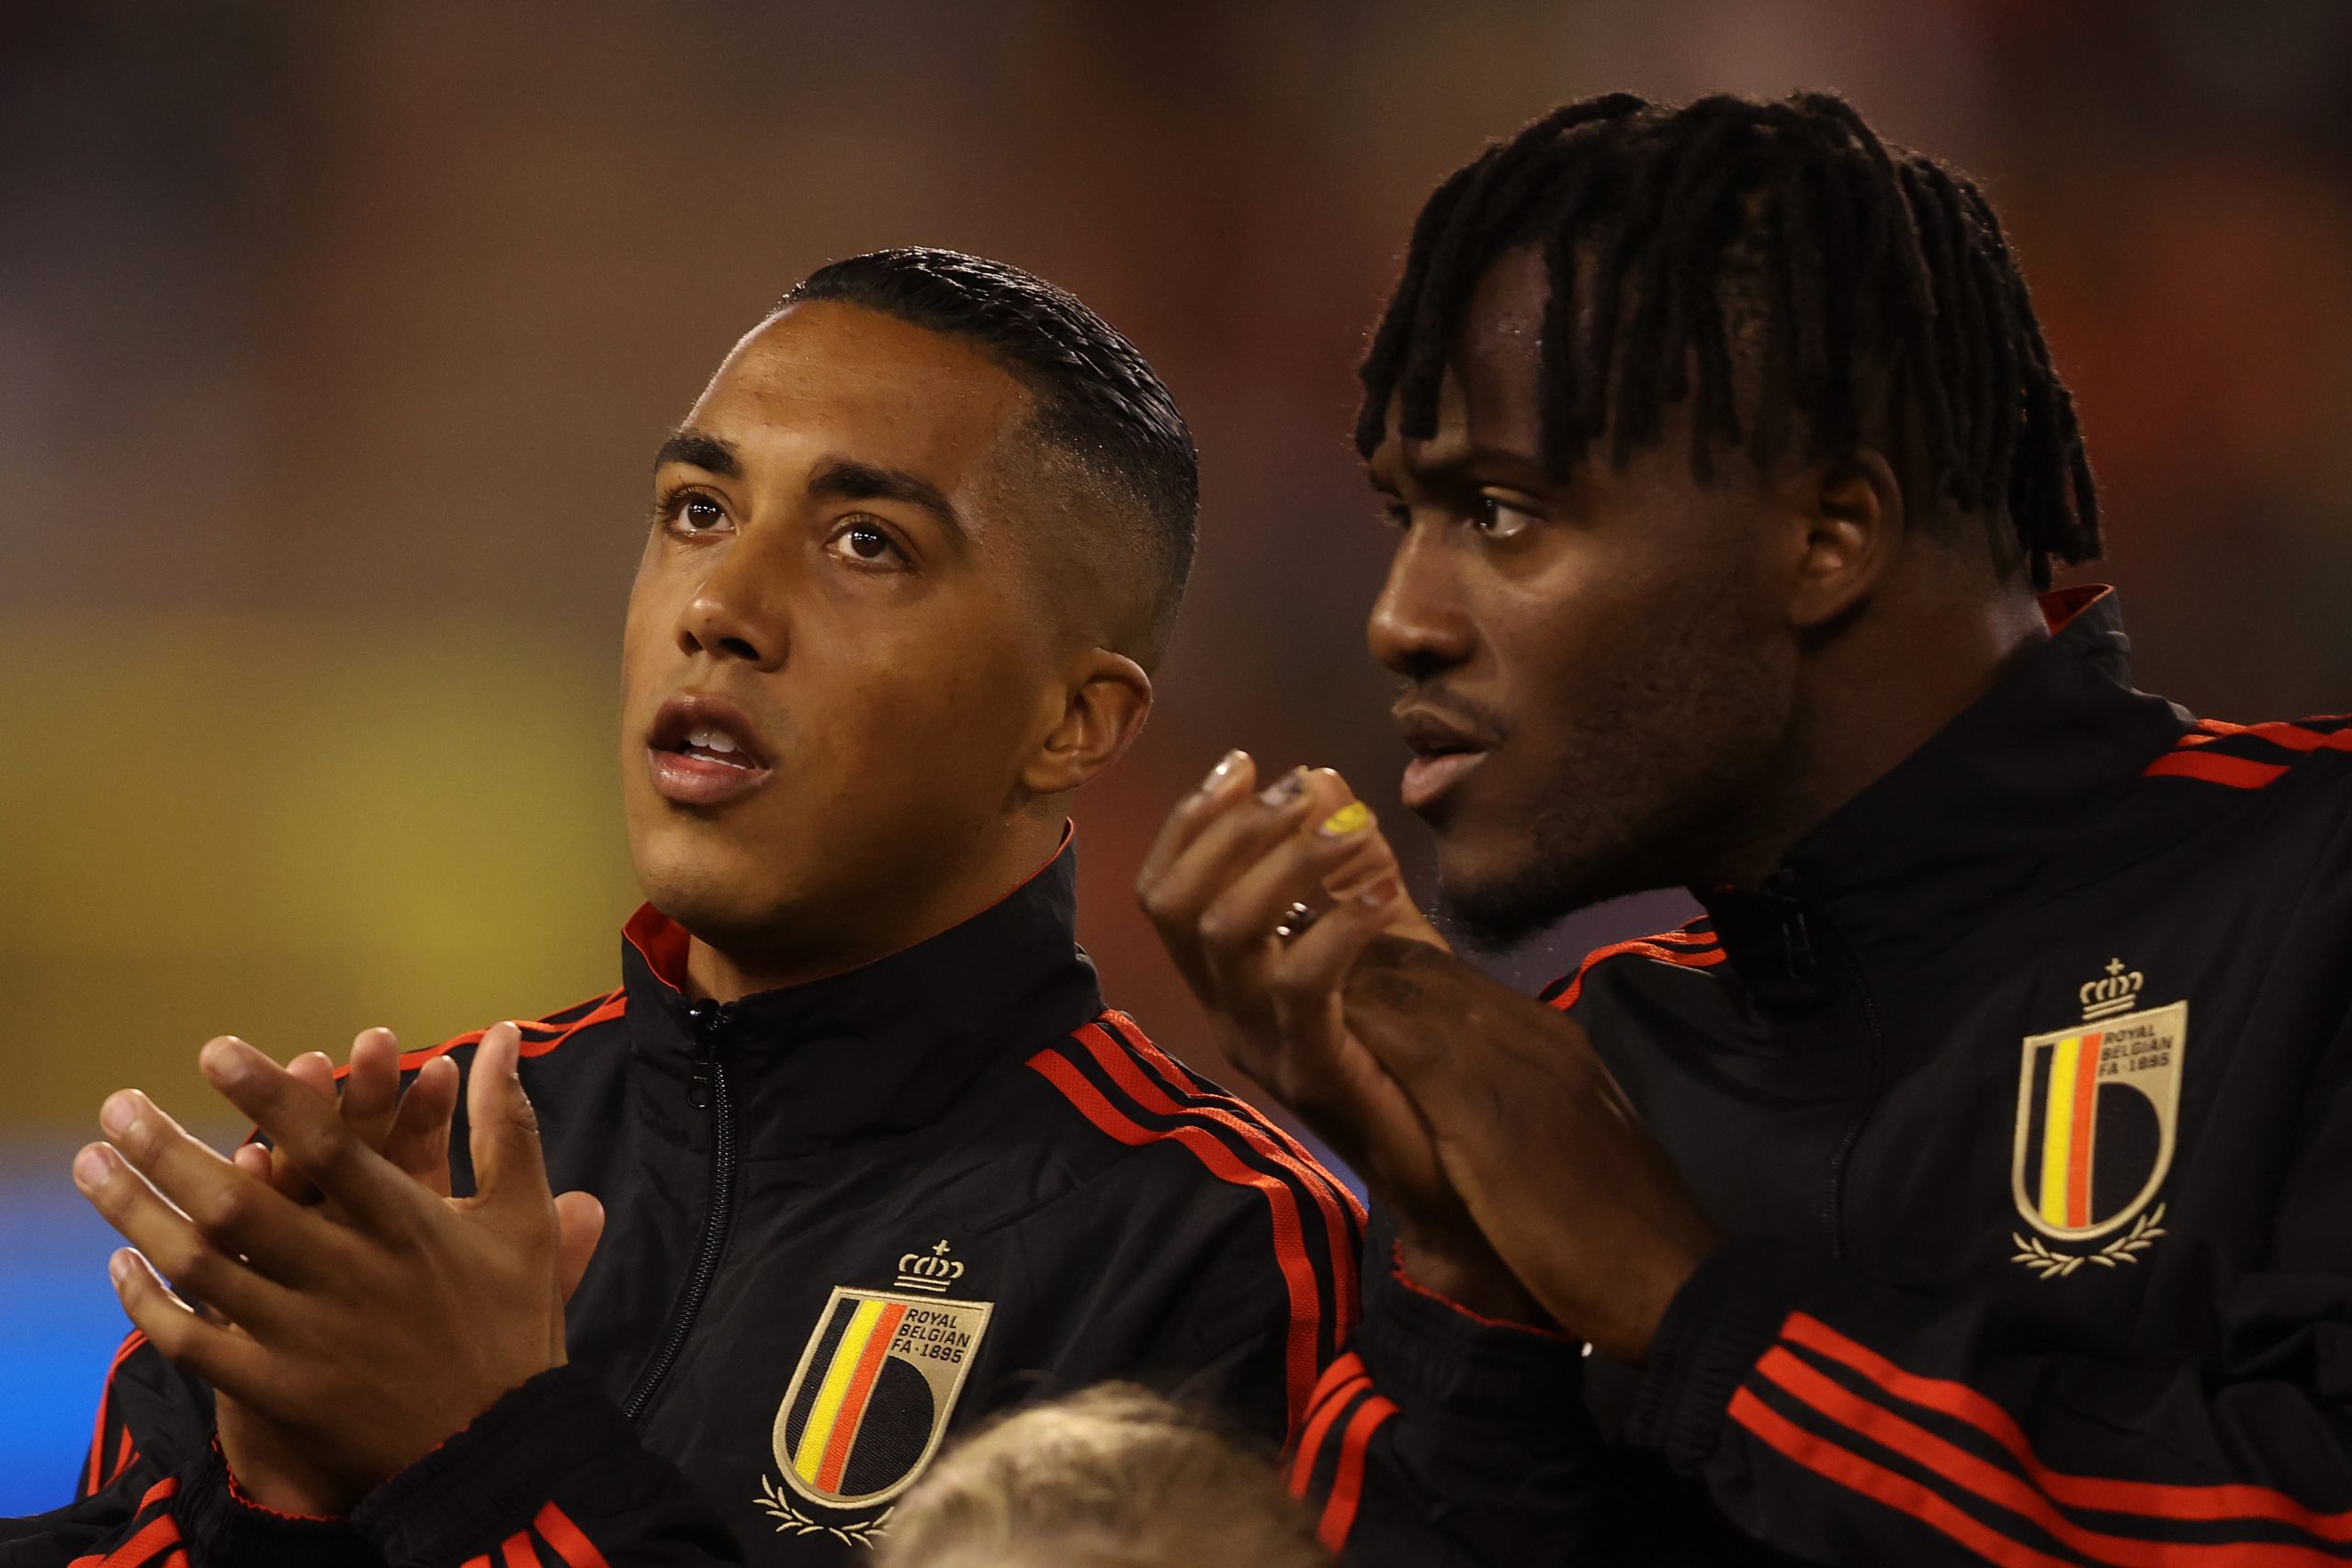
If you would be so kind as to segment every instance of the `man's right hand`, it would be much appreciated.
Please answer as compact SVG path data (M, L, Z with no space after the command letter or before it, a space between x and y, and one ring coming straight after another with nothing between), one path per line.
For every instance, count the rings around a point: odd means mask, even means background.
M1227 1055L1295 1112L1363 1179L1397 1220L1407 1270L1418 1282L1487 1316L1531 1325L1544 1322L1541 1310L1487 1243L1443 1171L1429 1128L1396 1080L1347 1029L1340 991L1351 967L1375 936L1397 936L1444 949L1443 940L1408 897L1394 852L1342 778L1329 770L1295 770L1259 790L1252 759L1236 750L1170 814L1138 875L1138 897L1179 969L1208 1013ZM1312 920L1299 931L1299 908Z

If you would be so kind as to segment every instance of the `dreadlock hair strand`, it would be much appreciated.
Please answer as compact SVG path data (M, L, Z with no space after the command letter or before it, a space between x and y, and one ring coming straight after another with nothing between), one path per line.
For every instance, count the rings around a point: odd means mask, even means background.
M1549 288L1541 327L1541 443L1547 468L1565 479L1603 439L1615 464L1659 440L1670 407L1688 406L1693 478L1711 484L1718 444L1770 464L1793 449L1816 462L1854 449L1869 430L1894 431L1939 502L1961 513L2003 510L2033 585L2047 587L2053 565L2094 559L2101 548L2097 492L2071 397L2056 371L2014 257L1989 204L1965 175L1882 141L1850 105L1828 93L1801 93L1770 103L1719 94L1677 108L1623 93L1570 103L1483 152L1442 182L1417 219L1399 280L1363 360L1357 446L1368 457L1395 424L1410 440L1434 434L1446 354L1479 281L1504 251L1537 247Z

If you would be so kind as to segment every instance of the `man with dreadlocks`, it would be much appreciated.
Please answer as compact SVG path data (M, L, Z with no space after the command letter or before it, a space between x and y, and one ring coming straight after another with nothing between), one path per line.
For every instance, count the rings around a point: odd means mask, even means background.
M1962 175L1883 142L1837 98L1661 107L1623 95L1572 105L1479 157L1430 198L1366 366L1362 446L1396 524L1394 564L1369 626L1374 651L1404 680L1405 801L1435 831L1445 904L1474 942L1499 946L1593 901L1657 886L1692 888L1707 913L1677 931L1603 948L1539 1003L1481 976L1413 915L1377 829L1332 773L1293 773L1260 793L1238 753L1174 812L1142 875L1141 896L1232 1051L1364 1173L1380 1203L1358 1337L1321 1379L1289 1476L1356 1563L2335 1562L2352 1538L2352 721L2223 725L2132 690L2115 595L2097 587L2047 592L2052 567L2097 555L2097 502L2072 411L1990 206Z

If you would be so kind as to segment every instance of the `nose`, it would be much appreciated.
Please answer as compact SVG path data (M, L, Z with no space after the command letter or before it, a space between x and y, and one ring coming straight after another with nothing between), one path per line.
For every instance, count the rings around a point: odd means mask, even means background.
M1425 680L1463 664L1470 658L1477 644L1475 626L1463 597L1457 569L1434 525L1414 525L1404 532L1367 623L1367 640L1371 652L1387 670L1411 680Z
M789 617L786 609L787 564L753 532L739 537L717 555L715 563L695 590L681 615L677 630L679 647L689 654L701 652L724 660L740 660L765 671L782 666L789 640Z

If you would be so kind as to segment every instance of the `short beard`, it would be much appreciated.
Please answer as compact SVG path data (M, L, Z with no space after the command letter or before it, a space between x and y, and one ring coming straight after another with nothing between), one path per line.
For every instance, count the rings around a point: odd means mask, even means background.
M1735 620L1693 594L1683 604L1685 622L1657 642L1633 678L1603 694L1585 716L1587 739L1555 781L1549 801L1522 826L1526 850L1509 865L1472 881L1446 879L1440 854L1440 913L1475 950L1489 955L1506 953L1581 908L1638 892L1718 883L1753 825L1748 821L1776 768L1789 700L1786 685L1737 640Z
M1478 953L1496 957L1511 952L1577 912L1614 898L1688 883L1681 857L1633 852L1617 854L1599 863L1574 848L1585 836L1548 813L1531 826L1531 853L1506 875L1460 886L1440 877L1438 918Z
M1567 894L1551 883L1545 868L1530 865L1508 886L1491 885L1458 892L1441 884L1437 914L1444 929L1459 936L1472 951L1494 958L1510 953L1578 908L1596 901Z

